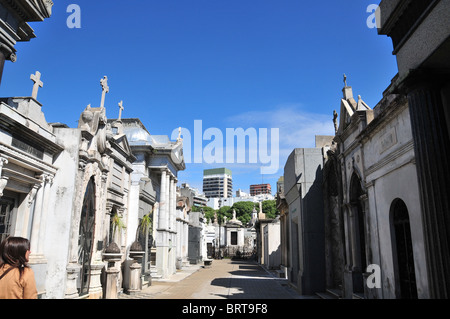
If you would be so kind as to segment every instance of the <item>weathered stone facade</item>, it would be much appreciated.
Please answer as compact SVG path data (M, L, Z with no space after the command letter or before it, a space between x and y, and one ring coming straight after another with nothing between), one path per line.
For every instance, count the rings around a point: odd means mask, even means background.
M134 178L135 183L149 183L147 193L156 195L152 218L152 236L151 243L146 239L147 243L144 248L146 252L145 271L154 266L154 276L165 278L176 272L177 248L178 237L177 228L177 196L176 185L178 181L177 176L178 171L185 169L182 147L182 139L173 142L169 140L168 136L151 135L138 119L123 119L123 129L130 142L131 148L136 156L137 160L134 164L136 171ZM139 220L151 211L138 210ZM151 206L153 198L146 202ZM155 263L152 265L152 258ZM134 199L137 196L135 192Z
M284 169L284 188L286 203L289 210L289 237L290 241L288 275L289 282L302 294L310 295L323 290L325 286L324 277L324 230L322 184L322 169L323 163L322 152L321 148L310 148L306 149L295 149L289 156Z
M447 272L450 267L450 220L448 212L450 205L450 187L448 181L450 177L450 170L447 164L450 160L450 111L450 84L449 79L450 61L447 56L450 49L450 3L444 0L426 1L397 0L393 1L380 1L380 22L379 33L391 37L399 69L399 77L391 91L407 98L410 112L420 196L421 215L424 231L424 247L427 266L426 271L430 297L448 299L450 295L450 279Z
M387 89L384 97L373 110L358 97L358 103L353 98L352 88L346 85L343 90L344 95L341 104L339 128L334 139L334 144L327 153L324 178L325 210L327 233L327 289L341 289L343 297L348 298L360 297L369 298L400 298L401 275L397 270L407 263L409 270L407 281L417 297L428 298L426 268L423 251L423 236L414 149L407 101L402 96L392 95ZM371 273L367 270L369 265L378 265L381 270L382 288L369 288L367 280ZM405 234L410 233L405 243L399 236L397 224L400 222L396 208L399 203L406 207L402 221ZM403 260L405 250L410 258Z

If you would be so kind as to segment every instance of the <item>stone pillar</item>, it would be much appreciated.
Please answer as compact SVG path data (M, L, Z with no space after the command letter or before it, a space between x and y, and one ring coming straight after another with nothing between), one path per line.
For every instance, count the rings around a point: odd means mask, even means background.
M129 291L128 289L129 294L134 294L140 291L141 291L142 287L141 278L141 272L142 266L136 260L134 263L130 265L130 286Z
M169 181L168 185L169 189L169 228L170 229L173 231L174 231L177 229L173 226L175 226L175 208L174 210L175 202L174 189L173 184L174 186L174 182L173 178L169 177Z
M171 212L170 197L170 173L168 174L166 174L165 193L165 200L166 212L165 216L166 224L166 228L164 228L168 230L171 228L170 219Z
M107 268L105 272L106 275L104 291L104 299L117 299L118 295L118 283L120 271L120 265L118 268L116 263L120 263L122 255L123 254L115 252L117 253L104 253L103 256L107 264ZM118 248L116 251L120 251Z
M181 269L183 264L182 254L183 246L183 218L182 220L183 211L181 210L177 210L176 213L177 213L176 224L176 232L177 230L176 239L176 267L177 269Z
M163 170L161 174L160 198L159 212L158 221L158 229L167 229L167 214L166 189L166 184L167 180L166 175L166 170Z
M343 207L344 225L345 241L344 246L345 244L346 256L345 260L346 268L347 270L351 270L353 257L352 256L351 238L350 221L351 208L349 204L344 204Z
M448 299L450 295L450 278L448 274L450 267L450 175L450 123L449 118L450 98L449 70L443 70L447 74L436 74L425 71L415 71L404 83L409 105L416 158L416 162L422 206L422 217L424 225L424 232L430 291L431 298L439 298Z
M188 222L185 221L183 224L183 242L182 257L184 265L189 263L188 256L188 246L189 236L188 238L189 230L189 226Z
M171 185L172 189L171 188L172 197L171 201L172 205L172 211L173 221L172 219L173 225L173 230L176 231L177 231L177 227L176 210L176 196L177 198L176 191L176 183L177 183L175 178L173 178L172 181Z
M167 211L168 219L168 227L169 231L168 236L168 261L167 268L168 274L172 274L176 271L175 262L175 254L176 248L175 235L174 237L175 232L173 223L174 217L174 212L173 208L174 204L173 194L172 189L173 191L173 180L169 173L167 176L167 183L166 185L167 189L167 193L168 213Z
M45 182L46 178L43 174L40 178L41 183L36 195L33 216L33 222L32 227L30 244L31 248L31 259L39 258L38 254L38 250L39 234L42 231L41 226L41 218L43 202L44 195L45 189Z
M21 237L27 238L28 236L29 231L28 227L30 219L32 205L36 197L37 193L41 186L40 184L34 184L32 189L28 195L27 203L27 207L25 211L24 212L23 217L21 222L22 226L20 234Z
M37 252L40 255L44 256L44 247L46 231L46 227L48 212L48 207L49 199L51 191L51 187L53 183L53 178L55 178L51 175L46 175L45 178L44 194L42 206L40 228L38 241Z
M344 246L345 244L345 265L343 277L343 293L345 299L351 299L353 292L353 255L351 229L351 208L350 204L344 204L342 208L343 208L343 212L345 241Z
M351 262L352 268L350 268L354 271L356 271L360 270L360 263L358 251L358 241L357 216L358 212L356 210L358 209L354 206L351 206L350 209L350 243L352 260Z
M130 251L130 256L133 260L133 263L129 266L130 268L130 276L129 283L128 294L134 294L142 290L142 279L141 274L142 266L139 262L143 257L145 253L144 251Z
M112 266L113 267L108 267L106 271L106 287L105 292L104 299L117 299L118 295L118 289L117 285L118 277L120 270L119 268Z
M159 215L158 219L159 223L157 230L156 247L156 267L158 275L162 275L162 278L166 278L168 273L169 257L169 220L168 216L170 212L169 209L169 176L167 173L166 169L163 169L161 176L160 196Z

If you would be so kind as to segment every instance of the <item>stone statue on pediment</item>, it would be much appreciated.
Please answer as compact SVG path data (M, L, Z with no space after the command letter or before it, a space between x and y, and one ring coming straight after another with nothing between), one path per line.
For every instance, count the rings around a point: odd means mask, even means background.
M89 105L88 105L81 115L78 124L78 128L84 131L89 132L93 139L89 138L90 142L89 149L94 149L101 153L105 152L108 146L107 137L108 126L105 107L93 108Z
M241 221L237 219L236 215L236 211L237 210L233 209L232 219L228 222L228 224L241 225L242 225L242 222Z

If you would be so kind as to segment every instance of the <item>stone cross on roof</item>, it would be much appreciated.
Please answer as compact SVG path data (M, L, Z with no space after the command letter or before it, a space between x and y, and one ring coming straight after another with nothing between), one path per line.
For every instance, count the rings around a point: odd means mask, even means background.
M344 82L346 88L347 86L347 78L346 74L342 75L344 76Z
M37 95L38 93L39 87L43 88L43 82L39 79L41 79L41 73L38 71L36 71L36 74L31 74L30 78L34 83L32 93L32 98L37 99Z
M121 121L122 111L124 110L123 101L121 101L118 103L119 107L119 114L118 121Z
M107 76L104 76L103 79L100 80L100 83L102 87L102 94L101 103L100 107L104 107L106 93L109 93L109 87L107 82L108 80Z

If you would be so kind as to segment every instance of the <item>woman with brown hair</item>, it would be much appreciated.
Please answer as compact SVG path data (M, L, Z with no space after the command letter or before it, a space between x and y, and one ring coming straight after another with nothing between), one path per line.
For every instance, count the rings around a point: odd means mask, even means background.
M29 240L21 237L8 237L0 244L0 299L37 299L37 293L36 284L33 271L27 264L30 251L30 244Z

